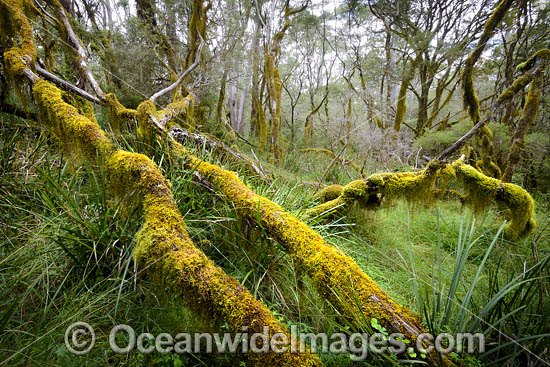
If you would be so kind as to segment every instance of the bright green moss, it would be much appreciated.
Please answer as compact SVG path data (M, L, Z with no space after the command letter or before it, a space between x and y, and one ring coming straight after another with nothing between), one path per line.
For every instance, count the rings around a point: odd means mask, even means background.
M40 118L42 123L46 125L57 137L68 154L76 154L77 158L95 161L106 157L115 150L114 145L104 132L98 125L87 118L79 114L78 110L64 101L62 91L49 82L42 80L38 80L33 87L33 92Z
M186 152L188 168L195 170L215 185L235 206L239 214L254 220L260 218L262 226L284 246L300 269L306 271L320 295L331 303L341 314L352 322L359 322L364 318L369 319L373 317L389 328L399 330L412 340L424 330L418 319L406 309L392 301L358 266L353 260L325 242L322 237L305 224L286 212L279 206L267 199L256 194L240 181L234 173L203 161ZM363 196L367 185L365 181L359 180L343 189L343 194L336 201L343 201L342 197L352 197ZM177 143L175 149L180 154L186 150ZM330 205L334 200L324 204Z
M134 255L140 267L163 289L182 297L190 308L214 323L226 321L233 332L241 332L244 325L251 332L262 332L264 326L269 326L271 334L282 332L290 339L288 331L262 303L258 301L236 280L226 274L194 246L186 230L183 219L174 202L169 183L154 163L145 155L117 150L99 126L78 113L77 109L63 101L62 92L50 83L40 80L35 85L33 90L42 122L55 133L67 150L75 149L81 154L105 164L107 177L111 192L120 199L125 199L132 193L143 206L144 223L137 235ZM250 360L251 365L266 366L321 366L318 356L310 354L268 353L253 356ZM295 345L299 344L299 340L292 340Z
M306 218L313 218L321 215L330 214L339 209L345 209L348 203L340 196L335 199L325 202L316 206L305 211Z
M445 189L450 181L454 181L456 178L456 173L452 165L446 164L439 170L438 174L439 184L440 188Z
M28 17L32 17L37 14L36 9L31 0L4 0L0 2L0 25L2 32L2 40L7 42L6 45L16 51L19 57L23 58L27 63L27 67L34 71L34 64L37 58L36 49L33 33ZM17 73L20 69L12 69L9 73ZM18 37L20 40L20 45L13 43ZM16 75L22 76L21 73Z
M356 202L360 203L365 207L379 207L383 202L386 206L398 199L404 199L413 204L421 204L434 205L441 197L455 198L471 208L476 215L484 214L491 206L494 201L498 206L507 210L506 217L510 222L506 228L506 233L512 238L523 238L531 232L535 224L533 219L534 209L534 202L528 192L516 185L506 184L499 180L485 175L475 168L458 160L451 165L433 161L423 171L413 172L381 173L371 175L365 181L361 180L353 181L344 187L341 196L309 209L304 213L311 218L325 213L329 213L339 208L346 209ZM448 183L458 179L462 184L465 191L464 195L454 190L445 190ZM488 170L493 170L495 176L500 177L501 173L498 166L484 166L493 162L480 160L478 164ZM440 188L435 187L438 180Z
M98 123L95 117L95 112L92 104L88 101L81 97L65 91L63 91L62 96L63 100L77 109L79 113L87 118L94 123Z
M153 128L151 118L156 118L156 107L154 103L150 100L145 100L138 105L137 112L138 128L137 133L140 140L144 142L149 146L153 146L153 140L155 136L155 132Z

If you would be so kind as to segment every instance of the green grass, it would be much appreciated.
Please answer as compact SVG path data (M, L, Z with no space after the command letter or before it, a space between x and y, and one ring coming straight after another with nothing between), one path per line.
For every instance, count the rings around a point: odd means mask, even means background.
M110 327L122 323L130 325L138 332L169 333L224 330L189 312L181 300L168 295L141 277L131 257L134 235L142 222L137 208L121 208L109 198L101 169L94 167L72 167L69 159L60 155L54 141L27 123L1 116L0 205L2 209L0 249L0 365L93 366L113 365L130 366L238 366L246 357L238 355L208 355L142 354L117 355L107 346ZM531 352L544 358L544 340L535 336L549 332L549 277L550 234L546 227L550 210L547 196L536 194L538 230L526 241L510 242L496 235L503 221L491 210L485 218L476 218L473 231L471 215L454 202L441 202L437 208L410 208L405 202L373 213L354 208L347 217L311 224L331 244L349 255L395 300L421 314L428 327L435 332L490 328L492 354L463 358L468 365L507 360L513 365L524 365ZM228 201L193 179L193 174L168 159L162 147L155 147L153 157L172 184L174 195L195 244L228 273L245 286L287 325L296 324L303 332L351 332L350 328L335 316L334 311L320 300L309 281L267 232L242 220ZM288 154L282 169L262 163L287 178L266 184L251 177L230 162L207 151L189 147L206 160L238 171L239 176L256 192L267 197L299 217L309 205L314 189L299 184L300 180L314 181L323 175L328 160L314 156L299 160L296 152ZM96 346L89 354L79 357L71 355L63 343L65 329L70 323L80 320L92 323L98 335ZM345 366L351 363L348 355L321 355L326 366ZM337 167L324 178L326 183L345 183L350 179L343 169ZM119 144L126 150L141 151L146 147L130 136ZM383 356L353 365L394 365L396 360ZM530 353L509 341L516 338ZM537 259L531 245L536 238ZM454 280L456 291L448 293ZM367 173L376 166L366 164ZM370 320L363 320L368 330Z

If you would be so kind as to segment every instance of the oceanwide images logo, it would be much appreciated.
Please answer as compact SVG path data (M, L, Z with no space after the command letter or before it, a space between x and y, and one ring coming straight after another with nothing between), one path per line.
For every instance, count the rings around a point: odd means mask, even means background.
M299 333L297 325L290 325L290 335L283 333L272 333L266 325L261 333L248 332L248 327L244 326L240 332L234 333L179 333L175 335L163 332L156 335L149 333L137 334L130 325L120 324L111 329L108 338L109 346L115 353L126 354L135 351L146 354L156 351L163 354L174 352L179 354L192 353L330 353L338 354L349 353L351 360L365 360L369 353L379 354L384 353L400 354L406 353L410 356L424 358L435 350L443 354L454 352L481 353L485 352L485 339L483 334L460 333L455 335L446 333L435 336L428 333L420 334L414 342L407 339L402 333L376 333L372 334L362 333L335 333L331 334L319 333ZM86 355L95 345L96 333L90 324L80 321L70 325L66 330L64 341L69 351L75 355Z

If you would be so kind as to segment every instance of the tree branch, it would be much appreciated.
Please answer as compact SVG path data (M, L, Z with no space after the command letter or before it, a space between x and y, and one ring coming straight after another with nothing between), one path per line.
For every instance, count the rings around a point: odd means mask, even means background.
M78 95L87 100L93 103L100 105L105 105L105 99L100 99L81 89L67 81L64 80L51 73L37 65L36 66L37 74L52 82L63 89ZM32 79L29 75L28 78Z
M160 97L170 92L179 86L186 76L194 70L199 64L202 50L204 44L204 40L199 32L198 34L201 40L201 42L197 50L197 54L193 63L188 69L183 72L176 82L152 95L149 99L154 102Z

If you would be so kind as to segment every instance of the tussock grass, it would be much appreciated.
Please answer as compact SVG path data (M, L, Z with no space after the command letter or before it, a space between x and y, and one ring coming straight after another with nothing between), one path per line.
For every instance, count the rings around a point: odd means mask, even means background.
M57 152L54 139L40 132L30 123L1 116L0 205L2 209L0 249L0 365L91 366L115 365L128 366L232 366L244 363L245 357L237 355L209 355L141 354L118 355L109 350L108 335L111 326L122 323L130 325L139 333L221 331L187 311L181 301L162 292L140 276L131 257L134 235L141 224L139 208L122 208L111 202L100 167L74 167ZM539 229L523 242L508 242L499 235L502 221L492 210L485 218L474 219L455 202L441 202L438 208L410 208L405 202L376 212L353 209L346 217L310 222L311 226L331 243L350 256L395 300L419 313L432 332L487 331L488 355L457 356L467 365L510 363L519 366L537 356L544 359L550 325L549 282L550 235L547 229L549 206L547 196L536 195ZM348 324L337 316L331 306L322 303L306 277L265 230L243 220L225 198L211 191L170 158L163 146L154 146L152 157L172 184L173 192L193 240L203 251L229 274L236 278L271 309L284 324L296 324L302 332L353 332ZM300 184L301 180L314 181L323 175L325 165L320 157L303 158L291 152L285 159L282 169L261 163L285 177L269 184L256 180L234 164L204 149L188 146L204 159L236 171L246 184L299 217L310 205L314 189ZM69 324L80 320L92 323L98 335L95 348L85 356L73 357L63 344L64 331ZM346 366L352 364L348 355L321 355L326 366ZM381 355L353 365L389 366L399 363L388 355ZM350 180L345 170L338 166L324 178L326 183L345 183ZM141 151L146 147L129 134L119 141L120 146L129 151ZM374 332L372 320L361 320L364 332ZM366 163L365 173L371 173L377 164ZM531 245L534 240L538 251L535 257Z

